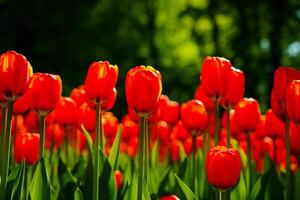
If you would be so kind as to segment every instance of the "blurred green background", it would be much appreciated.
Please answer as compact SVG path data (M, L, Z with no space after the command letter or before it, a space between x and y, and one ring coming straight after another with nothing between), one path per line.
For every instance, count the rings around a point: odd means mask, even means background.
M71 89L83 83L89 65L92 61L107 60L119 66L120 73L117 87L118 91L118 99L113 111L120 117L127 109L124 92L124 81L127 70L137 65L150 65L160 70L163 76L163 93L167 94L172 99L182 102L192 98L199 81L199 75L203 58L208 55L221 56L230 59L235 67L243 70L246 75L246 96L256 98L260 101L262 110L269 106L269 96L272 85L273 72L278 65L300 67L300 0L230 0L224 1L210 0L114 0L54 0L50 1L30 0L0 0L0 53L13 49L25 55L34 67L34 71L55 73L62 76L64 87L64 95L68 95Z

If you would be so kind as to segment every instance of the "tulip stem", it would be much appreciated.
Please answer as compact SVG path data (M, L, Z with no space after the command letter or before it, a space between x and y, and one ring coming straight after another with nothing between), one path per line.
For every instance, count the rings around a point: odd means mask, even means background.
M3 152L4 152L4 148L5 132L6 127L7 115L7 107L5 106L3 107L2 108L2 122L1 129L2 127L1 131L0 146L0 160L2 161L4 157ZM0 180L2 176L2 170L3 164L1 164L0 167Z
M144 140L145 135L146 117L140 117L140 125L139 142L139 149L138 162L139 166L138 175L138 193L137 200L143 199L142 198L142 189L144 173L145 159L145 155L144 151L145 147L145 138Z
M8 174L9 170L10 153L11 147L11 126L13 110L13 100L9 99L8 101L7 108L7 112L5 117L6 119L6 123L5 127L3 145L3 157L2 155L3 162L2 167L1 171L2 169L1 175L2 173L1 182L0 195L0 199L5 199L7 183Z
M97 200L99 195L99 150L99 142L101 146L102 139L101 141L102 125L101 106L100 102L97 102L96 105L96 135L94 149L94 153L93 157L94 161L93 172L93 200ZM102 149L102 145L100 148Z
M249 182L248 187L248 194L250 197L250 193L252 188L252 172L251 157L251 143L250 132L248 132L246 133L247 143L247 155L248 153L247 157L248 161L247 160L248 168L249 180L248 184Z
M42 160L40 159L44 158L45 153L44 152L45 133L45 124L46 116L44 115L40 115L40 120L39 131L40 137L39 152L39 159Z
M230 148L231 144L230 142L231 136L230 121L230 108L229 108L227 109L226 110L226 117L227 117L226 121L227 131L227 148Z
M144 163L145 167L144 165L145 173L144 171L145 182L148 183L148 174L149 158L149 141L150 141L149 137L148 124L146 120L145 125L144 129L145 127L144 133L145 131L145 138L144 136L145 142L144 148L145 159Z
M220 190L220 200L226 200L227 198L227 194L226 193L228 192Z
M215 98L214 103L214 145L217 146L218 146L219 140L219 135L218 131L219 133L218 128L219 128L218 125L218 100L219 99Z
M290 161L290 122L288 118L286 118L285 123L285 130L286 148L286 199L290 199L291 187L291 178Z
M196 174L197 176L196 171L197 167L196 162L197 153L196 144L196 132L193 132L192 135L192 167L193 165L192 172L192 186L194 194L197 196L196 191L197 187L197 183L196 183L197 181Z

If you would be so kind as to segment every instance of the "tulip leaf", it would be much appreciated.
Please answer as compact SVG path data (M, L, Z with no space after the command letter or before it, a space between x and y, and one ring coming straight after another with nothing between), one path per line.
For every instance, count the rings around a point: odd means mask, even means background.
M184 161L187 156L183 147L182 143L180 141L179 146L179 152L180 162L182 163Z
M32 180L29 191L30 199L35 200L40 199L47 200L51 200L51 187L50 182L46 169L44 159L42 158L39 162L37 166L34 174Z
M11 173L8 178L8 182L7 191L6 195L10 195L10 199L13 200L24 199L26 191L24 191L25 189L24 185L25 175L25 164L23 159L22 163L17 166Z
M246 193L247 195L247 189L245 179L243 174L241 171L240 176L240 177L239 181L235 187L234 186L232 193L231 191L231 195L232 199L245 199L247 198Z
M94 156L92 156L94 152L93 147L93 142L89 132L86 130L83 124L81 124L81 128L86 139L88 146L89 152L92 158Z
M154 144L154 146L151 152L150 157L151 155L150 166L152 167L157 166L158 162L159 146L159 144L157 140Z
M266 199L284 199L283 188L280 182L275 166L272 162L271 165L268 171L263 174L257 181L254 186L251 192L250 197L251 200Z
M197 199L195 197L195 195L185 183L175 174L175 177L180 188L185 195L186 199L189 200L193 200Z
M295 200L299 200L300 198L300 190L298 188L300 184L300 168L298 168L298 169L295 176L294 185L295 188L294 189L295 193L294 191L294 198Z
M61 159L59 159L58 169L60 184L62 188L64 188L70 183L71 183L75 184L77 181L77 179L75 178L67 167Z
M100 157L99 159L101 168L100 172L99 185L99 199L107 200L108 199L113 200L117 198L117 187L115 178L114 171L104 153L99 149L100 153L99 152Z
M93 177L93 164L92 159L91 157L88 161L87 167L85 172L86 172L85 176L84 187L84 193L83 193L85 198L83 199L92 199L92 193Z
M125 195L124 200L130 200L137 199L138 197L138 177L135 175L134 175L129 186ZM148 187L144 180L143 179L142 189L143 187L142 200L151 200L150 194L148 188Z
M110 152L109 159L110 164L112 167L115 172L118 162L119 154L120 144L121 128L119 128L113 145Z

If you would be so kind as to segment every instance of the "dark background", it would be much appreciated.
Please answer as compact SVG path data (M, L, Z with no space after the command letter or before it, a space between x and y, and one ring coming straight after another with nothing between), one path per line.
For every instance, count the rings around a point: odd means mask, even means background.
M279 65L300 67L300 0L230 0L224 1L210 0L150 0L146 1L138 0L54 0L50 1L32 0L0 0L0 53L13 49L25 55L31 63L35 72L46 72L60 74L63 80L64 90L63 94L67 96L72 88L83 83L89 65L92 61L107 60L119 66L120 73L117 87L118 91L118 99L113 111L120 117L127 109L124 92L124 81L127 70L137 65L150 65L161 71L163 78L163 93L169 95L171 99L182 102L192 98L199 81L199 75L203 58L208 55L221 56L230 59L235 67L243 70L246 75L246 96L257 98L260 102L263 111L269 106L269 96L272 85L273 72Z

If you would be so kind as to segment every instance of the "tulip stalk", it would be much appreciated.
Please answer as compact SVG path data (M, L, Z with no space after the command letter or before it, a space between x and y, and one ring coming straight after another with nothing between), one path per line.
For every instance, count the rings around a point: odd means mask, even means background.
M6 119L7 107L3 106L5 107L2 107L2 117L3 115L2 124L1 136L0 141L0 150L1 148L0 155L0 160L3 160L3 156L5 156L1 154L4 152L4 148L3 150L4 146L5 134L6 123ZM0 166L0 179L2 176L2 163Z
M0 195L0 199L5 199L6 192L7 182L9 167L11 144L11 127L12 121L13 107L13 103L14 103L12 99L9 99L7 105L7 112L5 116L4 117L5 123L4 130L3 145L2 158L3 160L1 170L1 182Z
M285 130L286 148L286 199L290 199L291 187L291 178L290 161L290 120L287 118L286 117L285 124Z
M219 129L218 124L218 100L219 99L215 98L214 103L214 142L215 146L218 146L219 140L219 135L218 131L219 133L218 127Z
M145 160L144 165L145 173L144 171L145 182L148 183L148 176L149 160L149 154L150 142L150 138L148 126L147 120L145 123L145 138L144 136L145 142L144 148Z
M247 177L249 178L248 183L248 194L250 197L250 193L252 188L252 172L251 157L251 143L250 132L247 132L246 136L247 140L247 156L248 172L249 176Z
M226 200L227 198L227 193L225 189L225 191L221 190L220 191L220 200Z
M44 145L45 141L45 124L46 116L44 115L40 115L40 122L39 131L40 137L39 152L39 159L40 161L43 157L44 159L45 153L45 143Z
M97 200L99 195L99 146L100 144L100 148L103 149L103 143L102 139L103 135L102 128L102 123L101 106L100 102L97 102L96 105L96 134L93 159L94 160L93 175L93 200Z
M138 195L137 199L139 200L142 199L142 192L143 194L142 188L144 175L145 159L145 149L146 143L145 145L146 138L145 140L146 126L146 118L145 116L141 116L140 119L140 125L139 142L139 149L138 162L139 166L138 175Z
M231 142L230 144L231 139L231 135L230 122L230 108L227 108L226 111L226 119L227 133L227 148L230 148Z
M196 176L197 178L196 168L197 170L197 165L196 161L197 156L196 141L196 136L197 138L196 132L193 132L192 135L192 167L193 165L192 172L192 186L194 194L197 195L196 191L197 191L197 179Z

